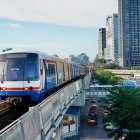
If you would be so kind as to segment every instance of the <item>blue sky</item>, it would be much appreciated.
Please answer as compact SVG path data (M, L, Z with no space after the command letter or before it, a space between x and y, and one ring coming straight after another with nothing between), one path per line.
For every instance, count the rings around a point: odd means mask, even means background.
M2 0L0 2L0 47L1 49L9 47L18 48L29 48L42 51L47 53L51 55L56 54L63 58L67 57L71 54L77 55L81 53L86 53L90 58L90 60L94 60L93 59L97 53L98 39L98 28L105 26L105 19L107 15L117 11L117 5L116 0L107 0L104 4L103 0L99 0L95 3L96 0L80 0L72 1L59 0L59 2L56 0L26 0L22 1L18 0L12 0L8 1ZM109 8L108 6L109 4L113 5Z

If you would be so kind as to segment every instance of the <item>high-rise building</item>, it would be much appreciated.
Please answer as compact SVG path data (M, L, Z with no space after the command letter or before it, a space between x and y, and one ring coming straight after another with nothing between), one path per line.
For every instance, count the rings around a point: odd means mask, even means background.
M130 66L140 66L140 0L118 0L119 21L119 65L123 67Z
M106 20L106 42L105 55L104 57L106 61L111 61L109 62L117 63L118 61L118 14L112 14L112 15L107 17Z
M98 53L99 59L103 59L104 55L104 50L106 47L106 29L105 28L101 28L99 29L98 40Z
M85 53L81 53L81 54L77 56L71 55L70 56L70 61L73 61L79 63L88 63L89 62L89 58Z
M81 62L89 62L89 58L85 53L81 53L81 54L77 56L77 59Z

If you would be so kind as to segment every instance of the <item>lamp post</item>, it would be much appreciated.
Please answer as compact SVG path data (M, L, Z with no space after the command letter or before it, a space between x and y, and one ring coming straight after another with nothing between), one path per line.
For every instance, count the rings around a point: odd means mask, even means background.
M123 136L122 134L121 140L125 140L125 139L129 133L140 133L140 130L132 130L124 129L122 130Z

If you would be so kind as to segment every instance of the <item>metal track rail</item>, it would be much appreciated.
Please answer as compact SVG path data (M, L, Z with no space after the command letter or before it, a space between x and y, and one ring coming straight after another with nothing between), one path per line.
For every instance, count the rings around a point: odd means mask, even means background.
M1 103L0 101L0 116L11 108L12 104L10 102L6 101L2 101Z
M5 102L0 102L0 130L2 129L13 122L18 118L28 111L28 107L27 107L20 105L16 105L7 101L3 101Z
M1 102L0 103L0 129L3 128L3 127L6 123L8 119L10 110L12 109L12 104L7 101L3 101Z

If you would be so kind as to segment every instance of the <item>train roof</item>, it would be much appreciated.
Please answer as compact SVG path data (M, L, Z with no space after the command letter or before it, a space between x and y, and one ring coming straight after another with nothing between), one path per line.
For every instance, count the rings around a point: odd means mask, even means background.
M11 50L10 50L0 53L0 55L3 54L7 54L20 53L35 53L39 55L39 58L43 58L41 59L45 58L50 59L52 60L54 57L42 52L34 50L28 49L13 49Z
M24 49L26 48L22 49L14 49L3 52L0 53L0 55L5 54L21 53L34 53L38 54L40 60L41 59L46 59L55 61L59 62L70 63L76 65L80 65L80 64L70 61L66 60L53 56L49 55L46 53L34 50L30 49Z

